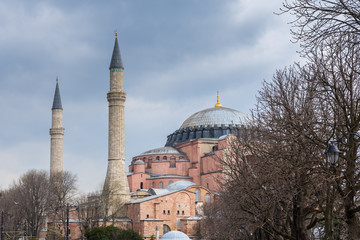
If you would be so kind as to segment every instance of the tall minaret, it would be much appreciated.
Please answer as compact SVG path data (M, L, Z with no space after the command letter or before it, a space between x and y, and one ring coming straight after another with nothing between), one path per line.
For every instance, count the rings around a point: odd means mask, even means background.
M57 173L62 173L63 169L63 141L64 129L62 126L63 114L63 110L61 102L60 91L59 89L58 78L56 78L56 86L53 103L52 110L52 126L50 130L51 142L50 168L50 177Z
M105 183L104 186L103 196L106 195L108 203L106 209L108 216L125 216L126 212L124 207L122 207L126 202L130 201L130 193L125 168L125 143L124 141L125 137L124 104L126 99L126 95L123 88L123 72L124 68L122 62L116 32L115 44L109 69L110 71L110 90L107 95L107 99L109 103L109 121L108 144L108 165Z

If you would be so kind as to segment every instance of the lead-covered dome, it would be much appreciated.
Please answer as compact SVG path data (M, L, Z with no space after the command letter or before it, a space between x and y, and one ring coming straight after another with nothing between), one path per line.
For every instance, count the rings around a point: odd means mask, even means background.
M245 114L233 109L222 107L213 107L215 108L210 108L197 112L193 114L188 118L184 121L180 128L181 129L189 127L205 126L226 125L246 125L248 121L248 117Z
M220 105L215 107L206 109L193 114L188 118L184 121L180 128L173 133L168 136L167 141L165 146L175 146L182 143L192 140L202 138L218 138L221 136L231 134L237 134L237 131L241 128L245 128L249 127L250 120L247 115L236 110L224 107Z
M161 240L190 240L190 238L184 233L180 231L172 231L165 233L161 238Z
M165 146L167 147L162 147L149 150L142 153L138 156L151 155L163 155L180 154L184 154L178 151L180 150L178 150L172 147L169 147Z

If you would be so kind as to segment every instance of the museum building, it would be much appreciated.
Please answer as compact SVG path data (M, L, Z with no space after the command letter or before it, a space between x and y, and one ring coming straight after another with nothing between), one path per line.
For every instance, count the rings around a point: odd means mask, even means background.
M104 189L112 189L110 199L116 203L108 208L112 220L96 218L95 223L103 225L108 225L112 224L139 232L146 240L157 234L161 236L174 229L179 230L191 238L199 237L199 228L203 214L204 206L212 201L223 180L223 167L220 160L226 160L228 148L233 136L240 131L246 131L250 126L250 121L246 115L236 110L224 107L220 104L218 92L216 106L195 113L188 117L178 129L168 135L165 146L146 151L132 158L127 175L125 170L124 117L124 109L126 97L123 87L123 66L116 34L114 49L110 65L110 90L106 97L109 103L109 146L108 167ZM53 115L53 125L50 131L51 139L51 172L62 172L62 144L64 132L62 125L62 108L59 87L57 82L52 111ZM91 201L90 197L87 202L71 210L72 214L70 224L72 239L80 239L84 231L83 220L79 215L82 209L86 212L84 217L89 218L94 211L100 212L104 204L99 196L95 196ZM50 219L47 225L56 227L55 221Z

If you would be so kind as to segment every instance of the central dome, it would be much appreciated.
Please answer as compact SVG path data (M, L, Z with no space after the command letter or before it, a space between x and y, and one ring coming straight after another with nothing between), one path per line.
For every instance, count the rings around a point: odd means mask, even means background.
M202 138L218 138L224 135L233 134L237 134L238 130L242 128L248 128L250 121L246 114L240 112L236 110L224 107L222 107L220 103L216 103L215 107L206 109L195 113L185 120L178 130L168 136L165 146L171 146L173 147L179 144L189 141Z
M209 108L195 113L185 120L179 129L190 127L204 126L227 125L247 125L248 120L246 115L236 110L228 108L222 107L216 107L212 108Z

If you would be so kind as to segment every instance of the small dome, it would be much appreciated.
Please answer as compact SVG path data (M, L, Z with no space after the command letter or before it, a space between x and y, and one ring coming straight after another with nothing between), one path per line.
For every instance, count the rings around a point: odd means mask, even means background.
M190 240L190 238L184 233L180 231L172 231L168 232L161 237L161 240Z
M183 180L179 181L177 181L168 185L166 188L167 190L171 191L175 191L185 189L191 186L196 185L195 183L189 181Z
M140 154L139 156L147 155L160 154L158 155L163 154L184 154L180 152L176 149L172 147L160 147L162 148L158 148L150 150L149 150Z
M144 161L140 160L136 160L138 161L135 161L134 165L144 165L145 164Z

